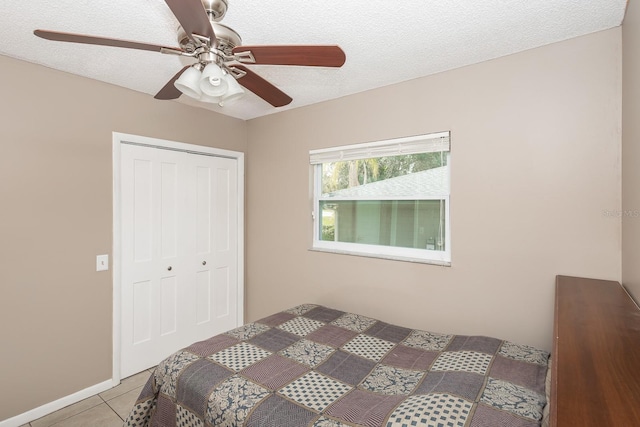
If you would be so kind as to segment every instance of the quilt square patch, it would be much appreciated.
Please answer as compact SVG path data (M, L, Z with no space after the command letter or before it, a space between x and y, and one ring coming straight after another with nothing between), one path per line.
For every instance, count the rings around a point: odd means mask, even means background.
M186 367L178 378L177 389L177 401L181 402L185 409L189 409L198 414L204 413L210 392L221 382L234 374L234 372L207 359L200 359Z
M277 327L290 333L303 337L314 331L324 325L324 323L314 320L303 317L297 317L284 323Z
M352 389L352 387L348 385L315 372L311 371L288 385L279 391L279 393L305 406L320 412Z
M402 344L409 347L432 351L442 351L448 346L454 335L439 334L420 330L413 330L407 338L402 341Z
M497 352L498 348L502 345L503 341L495 338L480 336L456 336L451 342L447 348L447 351L472 351L485 353L493 355Z
M304 317L319 321L324 323L328 323L332 321L345 314L345 312L325 307L317 307L304 314Z
M442 352L432 366L432 371L461 371L472 372L484 375L486 372L492 360L493 356L488 354L468 351L452 352Z
M272 354L272 353L262 349L254 345L244 342L241 343L226 349L211 356L209 358L237 372Z
M334 350L333 348L304 339L302 339L291 346L278 353L310 367L315 367L327 359Z
M156 406L156 400L152 398L145 400L136 402L136 403L130 412L127 419L125 421L123 427L139 427L149 425L152 415Z
M204 357L208 356L218 351L222 350L238 343L238 339L224 334L223 334L212 337L206 340L195 343L185 349L194 354Z
M138 398L138 402L151 398L155 395L159 387L156 382L156 378L155 373L150 375L143 387Z
M315 308L319 306L315 304L303 304L301 305L300 305L284 311L284 313L288 313L296 315L302 315Z
M535 363L531 363L519 360L512 359L497 355L491 367L490 374L492 378L503 380L518 385L526 386L534 391L543 394L545 391L545 382L547 371L546 367Z
M385 364L407 369L420 370L428 370L432 363L437 357L439 353L415 348L408 347L403 345L398 345L389 352L381 362Z
M306 338L314 341L334 347L339 347L356 336L357 332L349 330L330 324L326 324L320 328L310 333Z
M484 386L485 378L483 375L467 372L428 372L425 378L412 394L428 394L435 393L456 395L474 403L479 397Z
M530 346L516 344L511 342L505 341L500 349L499 354L502 356L515 360L519 360L544 366L548 366L549 354L548 352L540 350Z
M259 385L236 375L222 382L211 394L208 401L206 420L210 425L221 426L229 426L242 425L250 412L259 402L269 396L270 392Z
M406 395L411 393L416 387L424 375L424 372L413 371L381 364L376 366L374 370L362 383L359 388L382 394L391 395Z
M474 411L474 415L469 427L503 426L514 427L540 427L540 422L529 419L520 417L510 412L500 410L482 403L479 403Z
M348 329L359 333L363 332L373 325L377 321L371 318L351 313L347 313L330 323L332 324L346 329Z
M276 328L273 328L249 340L249 343L256 345L269 351L276 352L289 346L301 338L300 337L280 329Z
M317 415L309 409L296 404L277 395L271 395L253 411L246 423L241 427L262 427L301 426L307 426ZM233 423L233 427L237 425ZM236 426L240 427L240 423Z
M446 394L430 394L426 395L411 396L399 405L390 417L386 427L411 427L415 426L436 427L446 426L449 427L464 427L467 419L473 406L471 402Z
M366 335L360 334L343 346L343 349L349 352L377 362L385 356L396 344L377 338Z
M204 425L203 421L199 418L192 412L182 407L183 406L177 405L176 423L177 427L203 427Z
M544 406L546 403L546 397L531 390L505 381L490 378L481 397L481 402L494 407L498 409L511 412L522 417L528 418L536 421L541 420Z
M280 312L261 319L256 322L262 324L266 325L270 327L274 327L279 325L297 316L293 315L295 314Z
M337 379L351 385L357 385L368 375L375 366L375 362L356 355L344 352L339 350L332 354L330 358L316 369L318 371L333 378Z
M375 427L386 426L384 421L394 409L404 398L404 396L394 396L382 395L361 390L355 389L337 401L327 409L325 414L345 422L349 426L355 425L360 426Z
M176 403L171 399L164 395L160 394L157 400L157 404L150 421L150 425L161 423L168 427L172 427L175 426L176 415L177 411Z
M412 331L411 329L398 326L378 321L377 323L367 330L366 334L392 342L397 343L405 339Z
M240 340L247 340L253 337L270 329L268 326L262 324L256 323L249 323L229 331L225 333Z
M201 358L187 351L180 351L175 353L160 363L156 368L154 372L156 384L161 384L161 392L175 399L176 395L176 387L178 376L186 367L200 359Z
M309 368L288 358L274 354L254 364L242 371L242 375L263 386L271 390L276 390L287 384L296 378L307 372Z

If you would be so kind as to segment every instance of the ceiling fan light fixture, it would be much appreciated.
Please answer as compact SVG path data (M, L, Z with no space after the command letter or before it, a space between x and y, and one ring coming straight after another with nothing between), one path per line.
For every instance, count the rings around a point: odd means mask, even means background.
M225 94L221 96L219 104L221 107L225 104L236 100L244 96L245 92L244 90L234 77L230 74L226 74L224 77L227 83L228 88Z
M197 99L202 102L216 104L218 104L223 101L221 101L221 97L219 96L209 96L205 94L203 94Z
M202 78L202 72L198 68L194 67L190 67L181 74L179 78L175 81L174 86L184 94L190 97L197 99L201 98L202 92L200 86L200 82Z
M221 68L216 63L209 63L204 69L200 80L199 87L202 93L209 96L215 97L223 95L227 90L228 84L224 77L225 77Z

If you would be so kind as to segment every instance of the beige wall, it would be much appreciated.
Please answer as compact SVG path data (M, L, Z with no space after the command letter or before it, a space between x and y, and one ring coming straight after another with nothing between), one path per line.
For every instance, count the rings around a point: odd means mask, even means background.
M0 160L0 421L110 379L112 370L112 272L95 272L95 258L97 254L112 253L112 169L111 152L113 131L242 151L246 151L246 123L176 103L156 101L150 96L0 56L2 75L0 82L0 142L2 149Z
M622 187L623 197L622 208L623 212L622 221L622 281L637 301L640 300L640 235L640 194L637 187L640 182L640 116L640 6L637 1L632 1L628 4L623 26L623 93L622 97L623 107L623 131L622 146L623 160Z
M618 28L420 79L250 121L249 130L247 233L248 239L247 289L248 321L303 302L319 303L376 317L399 324L436 331L467 334L487 334L549 349L551 344L554 279L557 273L620 280L620 221L603 213L620 209L621 32ZM452 131L451 188L452 268L309 251L311 230L308 150L446 130Z

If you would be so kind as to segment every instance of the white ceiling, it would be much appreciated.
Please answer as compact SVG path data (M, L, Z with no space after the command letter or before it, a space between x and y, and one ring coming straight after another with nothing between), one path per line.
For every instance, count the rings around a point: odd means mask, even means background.
M292 0L252 1L229 0L229 9L222 23L239 32L245 45L266 44L337 44L345 51L347 59L342 69L328 68L281 66L250 66L253 70L292 97L293 103L276 109L250 92L243 98L224 107L196 102L183 95L177 100L156 102L180 102L209 109L237 118L248 119L344 96L487 60L574 37L618 26L622 23L627 0L404 0L396 2L385 0L332 0L314 1ZM119 48L47 41L33 35L33 29L39 29L102 36L177 47L176 35L177 21L163 0L112 0L108 1L50 0L0 0L0 54L12 57L154 95L184 66L195 61L190 58Z

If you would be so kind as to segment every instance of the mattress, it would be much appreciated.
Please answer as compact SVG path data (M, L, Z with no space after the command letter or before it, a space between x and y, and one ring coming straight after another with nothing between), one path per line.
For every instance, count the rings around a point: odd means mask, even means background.
M429 426L480 427L531 427L540 425L545 405L545 378L548 368L549 354L539 349L491 337L444 334L402 327L369 317L314 304L304 304L272 315L182 349L161 362L152 373L124 425L129 426L182 427L224 426L233 427L346 427L350 426L389 427Z

